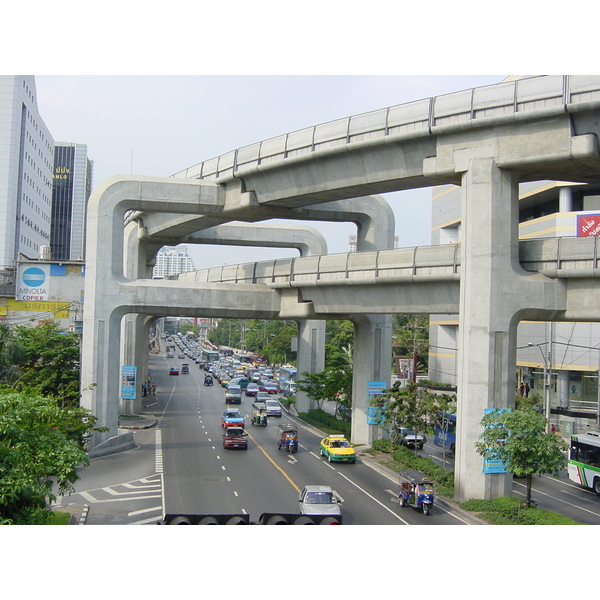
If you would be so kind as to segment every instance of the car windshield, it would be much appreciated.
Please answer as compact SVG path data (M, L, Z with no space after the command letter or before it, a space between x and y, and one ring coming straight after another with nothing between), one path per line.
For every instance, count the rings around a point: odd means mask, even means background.
M336 503L332 493L328 492L307 492L304 502L308 504L331 504Z
M345 440L333 440L331 443L331 447L335 447L342 448L350 447L350 445L348 441L344 439Z

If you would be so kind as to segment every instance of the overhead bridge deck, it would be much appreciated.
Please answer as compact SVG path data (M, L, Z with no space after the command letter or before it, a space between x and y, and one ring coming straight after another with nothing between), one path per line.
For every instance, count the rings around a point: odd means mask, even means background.
M389 282L407 282L421 279L430 280L440 279L447 280L459 279L461 264L460 243L440 246L422 246L399 249L287 258L234 265L228 265L180 274L172 279L192 280L196 282L265 284L272 288L298 286L347 284L349 279L356 284L379 284ZM534 272L553 278L577 278L600 277L598 236L593 237L540 239L519 241L519 260L522 270Z

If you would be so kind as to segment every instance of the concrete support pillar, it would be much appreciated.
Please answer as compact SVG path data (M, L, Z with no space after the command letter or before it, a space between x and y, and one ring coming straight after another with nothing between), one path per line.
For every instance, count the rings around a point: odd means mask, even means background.
M323 370L325 366L325 337L326 321L314 320L302 320L298 322L298 333L297 376L299 380L304 372L315 373ZM298 390L296 397L296 409L300 412L307 412L313 407L313 403L306 393Z
M559 212L572 212L573 208L572 188L568 187L561 187L559 190Z
M387 349L391 347L391 320L388 315L366 315L355 319L354 324L353 380L352 415L352 431L351 442L355 444L371 444L378 436L378 425L367 425L368 403L368 381L385 381L388 388L390 384L390 355Z
M462 217L463 236L462 245L458 371L457 444L455 466L455 499L460 502L472 498L486 499L511 494L512 476L505 474L483 474L483 459L476 451L474 445L483 430L480 422L486 409L506 408L514 403L517 323L514 318L516 310L513 298L523 294L518 288L520 279L516 271L518 267L518 181L512 172L499 169L492 158L473 158L463 176Z

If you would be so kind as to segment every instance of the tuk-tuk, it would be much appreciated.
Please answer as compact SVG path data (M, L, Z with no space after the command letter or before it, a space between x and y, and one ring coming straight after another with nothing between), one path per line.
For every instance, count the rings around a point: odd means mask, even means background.
M278 430L278 449L280 450L283 448L290 453L292 453L298 450L298 431L296 427L290 424L280 424Z
M414 470L405 470L400 473L400 487L398 492L399 502L402 507L408 506L421 510L427 516L434 503L434 492L433 483L421 472Z
M209 385L212 386L214 382L212 376L207 374L205 377L204 381L204 385L207 386Z
M267 426L267 419L266 408L254 405L253 404L253 409L251 419L251 423L254 425L263 426Z
M185 363L182 364L181 373L184 374L189 374L189 364Z

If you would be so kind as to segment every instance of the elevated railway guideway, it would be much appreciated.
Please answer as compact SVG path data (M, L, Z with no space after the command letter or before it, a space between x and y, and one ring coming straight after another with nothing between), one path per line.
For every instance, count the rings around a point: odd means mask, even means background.
M474 450L484 409L509 406L514 394L517 325L520 320L597 320L598 307L597 262L589 257L572 260L563 254L572 244L560 241L559 258L549 259L553 248L545 241L537 245L540 260L527 263L518 238L518 185L525 181L548 180L600 183L600 75L527 77L356 115L262 141L190 167L169 178L117 177L94 189L88 208L87 263L82 367L83 405L90 407L109 431L93 439L93 444L117 433L119 340L122 316L129 313L146 315L262 312L295 318L335 318L354 314L357 323L359 364L373 366L374 343L360 329L366 327L362 313L422 312L425 305L437 313L459 313L458 368L460 444L456 459L456 500L491 497L511 492L507 476L481 473L481 460ZM236 268L250 282L215 281L230 271L209 272L206 279L155 282L124 275L124 216L130 211L139 222L139 245L159 235L182 236L233 221L254 222L277 218L279 211L308 210L362 196L450 183L461 186L461 246L457 247L393 251L314 257ZM363 443L370 443L374 427L356 429ZM362 370L358 382L373 380L375 371ZM352 429L363 419L365 406L359 405ZM381 323L371 327L372 339L384 331ZM253 306L251 298L260 296L259 305ZM238 290L227 295L223 288Z
M311 302L310 314L317 318L334 318L338 315L349 316L362 313L403 313L434 314L459 312L459 288L461 269L461 244L440 245L376 251L289 258L217 267L180 274L173 277L180 281L228 284L250 284L267 287L283 294L290 289L297 289L301 299L295 314L293 305L288 303L286 312L281 318L303 318L307 315L306 302ZM524 272L559 281L565 291L564 305L554 308L561 320L600 321L600 244L598 236L578 238L533 239L519 242L519 265ZM532 298L532 309L536 302Z

